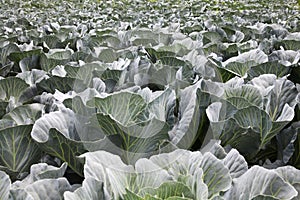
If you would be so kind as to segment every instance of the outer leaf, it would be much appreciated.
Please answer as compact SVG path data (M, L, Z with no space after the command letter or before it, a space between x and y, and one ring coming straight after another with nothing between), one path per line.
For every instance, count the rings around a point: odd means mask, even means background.
M229 70L223 66L221 62L216 60L212 58L208 58L208 61L206 65L207 68L211 68L215 69L214 72L215 70L217 80L221 82L226 82L228 81L237 75L237 74L230 70Z
M291 158L291 161L290 164L292 164L295 166L292 159L293 153L295 158L296 157L295 155L297 154L295 150L295 146L297 143L296 144L298 133L300 132L299 127L300 129L300 125L299 122L294 122L296 123L292 123L291 126L287 127L287 128L282 130L276 137L277 141L277 148L278 152L277 159L274 164L279 164L279 166L280 166L288 163Z
M199 151L203 154L207 152L210 152L211 153L219 159L224 159L227 155L227 153L226 153L224 148L220 145L221 143L221 141L219 140L211 139L209 143L204 146L204 147Z
M70 98L69 99L67 95L66 98L68 99L66 99L62 101L66 107L71 109L77 114L85 116L90 116L95 113L95 110L96 109L85 106L84 102L83 102L81 97L79 96L75 96L74 98ZM87 95L84 96L87 97ZM64 94L63 96L65 96Z
M152 48L145 48L145 49L147 53L147 55L154 64L157 60L158 60L163 57L174 57L177 55L173 52L163 51L159 51L159 52Z
M21 181L15 181L12 185L12 187L13 189L24 188L31 184L32 184L36 181L43 179L56 179L62 177L63 177L67 168L67 164L65 163L59 168L49 165L48 165L45 163L39 163L31 166L30 170L30 174L25 178Z
M254 61L250 60L251 61L239 62L235 62L237 61L231 62L226 64L226 69L231 72L232 72L237 75L241 77L244 77L247 73L247 71L253 66L257 64Z
M75 115L70 109L65 109L61 111L52 112L48 114L45 114L42 118L38 119L34 125L32 130L31 135L33 139L40 143L42 143L46 142L49 138L49 133L48 133L51 128L54 128L61 132L65 137L76 140L77 138L74 128L75 127L71 125L74 125L74 121Z
M263 154L268 152L270 149L263 150L271 141L294 117L294 110L296 93L294 84L285 78L276 79L276 75L266 74L253 79L249 84L243 84L242 81L237 80L233 80L227 83L225 89L226 101L216 102L210 105L207 110L207 114L211 124L211 129L215 138L222 140L222 144L225 145L229 144L233 147L238 149L249 161L254 162L258 159L265 159ZM252 142L252 146L247 145L250 139ZM259 153L263 158L258 156Z
M165 65L161 67L157 67L156 65L151 67L150 67L149 71L147 75L144 76L148 77L149 75L149 81L148 78L143 78L145 81L145 79L147 80L147 84L153 84L157 87L163 89L165 85L172 85L170 86L176 85L176 77L177 69L175 69L169 66ZM137 74L136 76L138 76Z
M268 58L266 54L262 51L258 49L254 49L256 50L251 50L245 53L243 53L236 57L233 57L225 61L224 64L225 66L230 63L235 62L239 62L243 63L247 62L252 61L255 63L259 64L264 63L268 61Z
M32 130L32 125L23 125L0 130L1 155L0 160L1 165L6 167L9 171L14 172L24 172L28 171L30 166L40 158L40 151L37 145L34 141L30 136L31 128Z
M19 52L15 52L9 53L11 54L7 57L11 60L17 63L23 59L29 57L35 56L36 55L40 55L42 51L41 49L34 49L32 50Z
M72 52L68 50L60 49L53 49L52 52L50 52L45 54L41 54L40 60L40 64L42 69L47 72L49 72L55 67L58 65L62 65L67 63L70 60Z
M189 50L183 45L178 43L176 43L171 45L165 46L163 46L159 47L157 51L166 51L175 53L178 56L182 56L187 54Z
M7 198L8 200L9 194L9 193L11 185L11 181L8 175L5 173L1 171L0 172L0 199L6 200Z
M11 62L7 64L0 68L0 75L4 77L8 75L6 74L9 74L13 67L13 64L15 63Z
M225 199L228 198L233 200L240 199L238 200L247 199L251 199L256 197L261 196L271 197L279 199L291 199L297 195L297 191L289 184L282 179L276 172L269 170L263 168L258 166L254 166L244 174L238 178L234 179L232 188L224 195Z
M262 107L263 99L258 88L255 87L250 85L242 85L241 87L231 88L226 88L225 91L226 98L228 102L229 102L239 109L244 108L249 106L254 105L258 107Z
M88 107L89 106L95 106L98 110L98 112L108 115L113 119L125 126L129 126L136 123L145 121L147 118L146 106L147 106L143 98L139 95L133 93L125 92L119 92L121 93L116 93L107 97L102 99L100 98L95 98L87 102Z
M278 77L282 77L288 74L290 70L289 67L284 66L284 65L279 63L278 61L272 61L274 62L269 62L260 64L252 67L251 68L248 72L248 75L252 78L257 77L263 74L274 74Z
M99 98L95 98L89 101L88 105L92 106L94 102L101 112L96 115L97 119L95 126L98 130L108 136L112 136L113 140L118 142L114 148L120 151L118 154L128 163L134 163L138 158L148 156L158 149L161 141L168 138L167 132L169 128L165 122L157 120L156 118L148 119L147 104L141 96L137 94L126 92L122 92L120 93L116 93L103 99Z
M278 61L284 65L288 67L293 65L297 63L299 60L299 52L290 50L285 50L279 49L281 50L273 51L269 56L269 60L272 61Z
M20 50L17 45L13 43L10 43L8 44L2 48L0 50L0 59L2 66L6 66L5 65L7 62L9 54L11 54L13 52L19 52Z
M10 199L15 199L30 200L34 200L34 198L32 196L22 189L12 189L10 192Z
M205 184L207 185L209 193L209 198L211 198L215 196L218 196L221 191L225 191L229 189L231 186L231 182L232 180L230 176L228 168L224 166L225 165L212 154L210 153L205 153L203 157L203 159L200 166L203 170L203 179Z
M114 50L110 48L108 48L101 50L101 51L98 56L99 59L104 62L108 63L112 63L112 62L117 60L117 56Z
M214 43L221 42L222 38L222 37L218 32L208 31L203 33L204 41L206 43L211 43L209 42Z
M175 57L162 57L160 60L160 62L164 65L168 65L174 67L190 67L190 64L189 63L182 60L178 59Z
M187 87L181 91L181 98L179 104L179 121L174 127L171 132L171 136L172 142L181 148L190 148L198 138L196 137L202 136L200 137L206 136L201 132L205 128L204 125L206 119L203 111L209 105L210 101L210 96L209 92L203 91L199 90L200 85L203 84L203 90L206 86L206 82L205 84L204 81L198 81L195 85Z
M124 164L121 160L119 156L114 155L104 151L98 151L94 152L89 152L82 155L79 157L84 157L86 161L84 167L84 174L86 179L90 177L95 179L104 183L104 187L113 194L116 199L126 193L125 186L130 186L126 189L134 189L132 184L135 180L135 176L134 171L132 166L128 166Z
M41 117L41 114L44 107L44 105L35 103L36 104L29 104L21 106L19 106L8 113L2 118L14 121L17 125L21 125L32 124L39 118Z
M50 136L47 141L40 144L40 146L43 150L51 155L55 156L68 163L69 167L73 169L77 174L82 175L82 161L76 157L83 153L87 151L82 142L75 141L65 136L60 132L55 129L51 129L48 133ZM34 134L34 132L31 133ZM35 131L37 130L32 130Z
M246 161L243 156L241 156L237 150L233 149L226 155L226 156L223 160L224 165L229 169L229 171L231 178L237 178L244 174L248 169L248 165Z
M45 92L54 93L56 89L63 93L66 93L70 91L81 92L85 89L86 89L86 85L84 84L82 80L74 79L76 78L65 77L53 76L53 77L46 79L44 79L38 83L37 84L38 92L40 93Z
M0 121L0 130L2 130L10 127L14 127L15 126L15 122L10 120L2 119Z
M192 193L195 195L195 198L200 200L204 199L208 199L208 188L206 184L204 183L203 178L203 170L200 168L198 168L193 175L191 175L187 183L187 187L188 185L190 189L191 188Z
M180 149L169 153L165 153L153 156L150 159L152 162L164 169L166 169L171 172L171 174L175 180L181 182L185 184L190 188L192 193L195 195L196 199L208 199L208 189L207 185L203 181L204 177L203 170L201 167L201 163L203 158L202 154L199 152L191 152L184 150Z
M261 94L267 98L268 100L265 104L265 109L268 114L269 114L273 121L278 120L280 117L286 104L293 108L296 104L295 100L297 95L297 90L293 82L290 81L285 77L277 79L275 75L269 74L265 74L251 80L251 84L258 88L261 92Z
M25 81L25 82L31 86L32 86L44 79L48 78L47 74L46 72L42 70L33 69L30 71L26 71L18 74L16 77L20 78Z
M160 95L156 98L150 102L149 107L149 112L154 114L156 118L160 120L161 121L165 121L169 123L167 124L173 125L174 121L175 94L173 90L167 89Z
M11 96L13 96L17 102L19 98L28 86L22 79L14 77L10 77L0 80L0 99L7 101L9 100Z
M43 200L41 199L52 200L58 200L62 199L64 192L69 191L73 188L71 186L69 183L66 178L59 178L57 179L45 179L37 181L32 184L27 186L24 190L29 195L34 199Z
M105 136L98 132L90 128L92 127L85 127L84 125L85 119L82 120L83 124L80 123L73 112L71 110L63 108L63 110L49 113L37 120L33 127L31 134L32 138L39 143L42 149L46 152L61 159L69 164L67 165L80 175L82 175L82 165L81 160L76 157L88 150L95 151L101 149L105 149L112 152L116 153L112 143L108 138L102 138ZM91 134L96 134L91 136L87 135L84 131L87 131Z
M99 126L96 127L106 135L114 135L116 139L119 138L123 149L129 153L131 152L135 154L141 154L145 153L144 156L157 150L157 148L161 141L168 139L167 133L169 128L166 123L160 121L154 118L150 120L145 122L132 125L127 127L120 124L115 121L108 116L107 115L103 115L99 113L97 116ZM131 161L134 162L134 160Z
M90 177L91 178L86 178L83 182L83 183L82 187L79 188L73 192L70 192L68 191L64 193L64 199L67 200L85 200L87 199L92 200L96 200L105 199L105 197L103 187L103 183L96 180Z
M284 166L286 167L281 167L274 170L285 180L285 181L289 183L297 190L298 194L298 195L293 198L293 200L299 199L300 197L300 171L295 168L291 166Z
M102 63L98 62L94 62L92 63L87 63L84 65L79 67L75 67L67 65L65 66L65 70L67 73L67 77L75 78L83 81L85 83L83 84L89 85L92 79L95 74L102 78L104 72L107 68L107 66Z
M66 161L71 168L78 173L81 174L82 165L80 161L76 157L86 151L82 142L78 141L78 136L75 131L74 121L74 113L69 110L65 110L63 111L59 111L44 115L42 118L38 119L34 125L32 130L31 135L33 139L41 144L41 146L44 150L52 155L56 156L65 161Z
M171 176L167 173L167 171L163 169L149 160L150 159L140 159L136 162L135 167L135 169L138 174L136 180L136 184L138 188L156 188L160 187L163 183L169 180L171 180Z
M234 117L237 122L241 127L246 129L249 128L253 129L255 132L259 133L259 136L261 143L260 145L263 146L269 142L275 135L276 134L270 134L271 128L272 128L272 124L271 120L267 114L263 111L259 109L256 107L252 106L252 107L245 108L238 111L235 113Z
M40 56L38 55L32 55L31 57L27 57L21 60L20 59L19 66L22 72L33 70L37 68L38 68L39 64L39 60Z

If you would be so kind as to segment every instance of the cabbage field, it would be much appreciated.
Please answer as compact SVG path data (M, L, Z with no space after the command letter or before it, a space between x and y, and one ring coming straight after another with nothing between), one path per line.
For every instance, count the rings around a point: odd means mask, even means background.
M146 1L138 0L68 0L41 1L35 0L0 0L0 200L211 200L300 200L300 4L295 0L151 0Z

